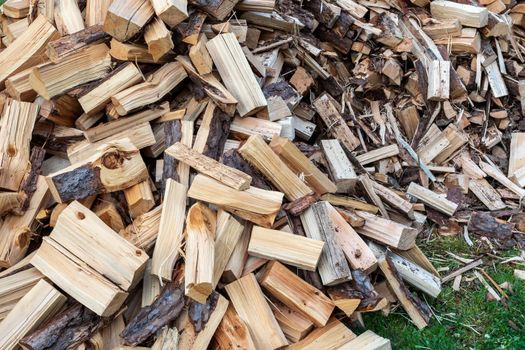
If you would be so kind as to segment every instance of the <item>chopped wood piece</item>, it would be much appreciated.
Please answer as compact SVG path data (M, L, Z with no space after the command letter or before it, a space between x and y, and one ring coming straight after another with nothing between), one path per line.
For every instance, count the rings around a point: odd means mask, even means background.
M152 55L149 52L147 46L129 43L123 43L113 38L110 43L111 48L110 51L110 55L115 59L121 61L126 61L142 63L164 63L168 62L167 57L171 55L166 55L166 58L161 58L158 62L154 62Z
M288 345L288 343L271 310L266 300L254 275L249 274L226 286L225 289L235 309L248 328L257 349L276 349Z
M135 218L150 211L155 205L155 200L152 191L149 178L148 179L130 187L124 190L124 194L129 210L131 217Z
M93 211L106 225L110 227L113 231L118 232L124 228L124 223L120 215L116 205L113 201L109 200L102 200L94 206Z
M104 23L104 31L116 39L122 42L127 41L141 30L144 26L154 15L154 10L150 2L146 0L116 0L111 3L108 9Z
M3 68L0 74L0 88L4 88L4 81L14 74L37 65L43 63L47 60L44 54L47 44L52 41L58 38L59 34L51 23L47 20L45 16L38 16L29 26L27 30L8 47L0 52L0 64Z
M344 283L333 287L328 288L327 292L335 306L341 310L349 317L356 311L361 302L364 297L363 293L357 290L352 288L348 283Z
M525 150L525 133L516 132L511 134L510 149L508 171L507 176L512 179L517 171L525 166L525 152L522 151ZM521 188L522 187L520 183Z
M310 271L315 271L324 245L324 242L281 231L267 229L259 226L254 226L252 232L248 250L249 254L260 258L280 260L284 263Z
M191 149L179 142L177 143L169 147L165 152L176 159L190 166L203 174L213 178L228 186L241 191L250 188L251 178L252 177L236 169L224 165L211 158L205 156L196 151Z
M55 23L59 32L63 35L73 34L83 30L85 28L84 23L80 9L76 0L56 0L54 6L54 15Z
M0 341L0 347L7 350L18 349L18 342L27 334L36 328L49 317L53 316L62 306L68 299L50 284L44 280L40 280L17 304L10 314L0 323L0 332L4 335Z
M266 100L259 85L255 79L247 60L234 34L232 33L227 33L218 35L207 43L206 46L225 84L228 89L238 101L237 110L241 116L246 116L255 113L267 105Z
M330 194L326 194L321 197L321 200L324 200L335 206L339 206L348 207L353 209L366 211L374 214L378 212L379 208L374 205L369 204L365 202L348 197L344 196L337 196Z
M409 201L404 198L400 196L395 192L386 187L381 185L374 181L372 182L373 189L375 193L390 205L398 210L409 218L413 220L415 219L413 205Z
M350 341L338 349L343 350L359 349L366 350L391 350L391 345L390 340L382 337L376 334L370 330L367 330L356 338Z
M0 215L3 216L7 213L20 206L22 198L18 192L0 192Z
M366 153L358 156L356 158L363 166L370 163L386 158L394 156L399 154L399 149L396 143L392 145L386 146Z
M171 36L171 32L166 28L166 26L163 21L155 17L152 22L146 26L144 33L144 39L148 46L148 50L152 56L154 61L156 62L171 50L175 47L174 46Z
M270 306L278 323L286 337L292 342L296 342L304 338L311 331L314 326L314 324L301 314L293 310L284 304L277 300L272 298L271 301Z
M96 194L118 191L132 186L148 178L148 172L137 148L129 142L129 139L123 139L118 141L104 144L98 148L96 153L82 162L76 163L57 172L50 174L46 178L50 191L57 202L61 203L76 199L81 199Z
M385 276L391 288L402 305L418 329L424 328L427 326L431 316L431 311L427 305L420 300L408 290L400 278L396 268L388 254L385 255L378 260L379 267Z
M500 169L496 168L496 167L482 161L480 160L479 165L482 171L493 178L511 191L517 194L521 198L525 196L525 190L520 187L511 181L502 173Z
M365 219L365 225L361 227L356 228L356 232L387 245L402 250L407 250L414 246L416 237L419 232L415 229L404 225L391 220L388 220L363 211L357 211L357 214Z
M236 136L240 139L247 139L253 135L257 135L261 136L265 140L270 141L274 134L280 135L282 130L282 126L278 123L270 121L257 118L247 117L242 118L238 117L235 117L232 122L230 126L230 130L232 134Z
M431 1L430 7L432 16L437 19L457 19L463 25L478 28L484 27L488 21L488 10L483 7L457 3L450 1L437 0L439 1Z
M284 193L289 200L294 201L310 194L311 192L310 188L304 184L272 150L265 142L261 136L253 135L239 149L240 155L256 168L264 175L279 189Z
M171 179L167 179L158 234L152 258L152 266L151 273L156 276L165 280L171 280L173 268L179 256L179 251L183 238L183 232L186 208L186 187Z
M328 165L328 169L332 178L336 184L338 193L347 193L355 188L355 184L357 183L358 179L352 164L346 155L338 140L322 140L321 145Z
M483 179L470 179L468 186L469 190L491 211L500 210L506 208L506 204L502 201L501 197L497 191L488 183L488 181L482 178Z
M188 209L186 224L186 241L185 288L185 295L190 298L202 304L206 302L206 300L213 290L214 250L214 243L216 231L216 213L202 203L198 202Z
M231 215L223 210L219 210L217 216L217 226L214 250L214 262L213 281L212 285L215 289L226 267L243 232L245 227Z
M457 204L443 197L438 194L415 183L411 183L407 190L407 194L411 195L421 201L425 204L449 216L452 216L456 210L458 206Z
M445 101L449 99L450 86L449 76L450 78L450 62L442 60L431 60L428 64L428 83L427 96L428 100L435 101Z
M129 225L123 230L118 233L137 247L149 252L155 243L159 229L162 205L160 205L135 219L133 223Z
M112 1L110 0L86 0L85 17L85 21L88 28L91 26L100 26L101 29L104 23L107 13L107 11Z
M157 16L165 23L172 28L176 26L183 21L188 17L187 4L187 0L152 0L151 3Z
M34 267L30 267L30 268L16 272L0 279L0 320L3 320L16 305L20 299L26 295L44 276Z
M214 342L219 350L240 349L251 350L255 350L256 348L249 331L244 321L238 315L233 306L229 305L224 316L219 325L214 335Z
M313 350L322 348L323 349L339 349L357 336L341 322L333 317L323 328L317 328L306 337L300 341L289 346L288 349L293 350Z
M156 71L146 78L146 82L135 85L120 92L111 97L112 103L115 107L118 114L122 116L126 115L131 111L138 108L158 101L179 84L183 80L187 77L186 72L180 63L176 62L172 62L164 65Z
M3 110L3 115L0 121L1 126L0 131L0 164L2 164L0 174L0 188L6 189L17 192L28 169L28 165L30 158L30 141L33 130L38 114L38 105L33 103L21 102L14 100L8 100Z
M206 47L207 41L206 35L202 34L199 36L199 40L196 45L194 45L190 48L189 55L192 62L199 74L204 75L212 72L213 62L211 57Z

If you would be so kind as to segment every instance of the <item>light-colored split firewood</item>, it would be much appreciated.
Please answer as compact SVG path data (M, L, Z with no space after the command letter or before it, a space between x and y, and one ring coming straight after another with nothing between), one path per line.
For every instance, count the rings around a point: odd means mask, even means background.
M489 11L484 7L457 3L450 1L438 0L440 1L432 1L430 7L432 16L437 19L457 19L462 25L470 27L481 28L487 24Z
M19 193L17 192L0 192L0 216L4 216L7 213L16 208L18 208L21 202L21 197Z
M319 227L324 233L325 237L331 236L335 242L340 247L344 254L352 269L360 269L367 272L372 272L376 267L377 261L373 253L362 239L331 204L325 201L321 201L313 205L312 208L314 210Z
M185 255L186 259L185 270L185 295L190 298L202 304L206 302L206 300L213 290L214 250L214 243L216 231L216 213L200 202L196 202L188 211L186 222L186 238Z
M212 72L213 66L213 62L209 53L206 47L207 42L208 42L207 38L205 34L200 34L198 43L192 46L189 51L189 56L192 62L199 74L204 75Z
M50 190L56 201L60 203L76 199L80 199L94 194L112 192L125 189L147 179L149 175L146 167L138 149L127 139L121 139L121 140L101 145L94 154L82 162L76 163L57 172L50 174L46 178Z
M373 150L361 155L357 156L356 158L363 166L376 161L398 155L400 151L396 143L392 145L387 146L377 149Z
M330 194L326 194L321 196L321 200L324 200L335 206L340 206L347 207L353 209L365 211L375 214L380 210L377 206L346 196L338 196Z
M78 5L77 1L73 0L56 0L54 6L54 17L56 26L59 31L63 36L76 33L84 29L85 28L84 23L81 12Z
M275 5L275 0L242 0L236 4L235 9L241 11L249 11L258 12L269 13L273 12Z
M162 206L160 205L150 211L140 216L134 220L132 224L128 225L125 229L118 233L137 247L146 251L149 251L155 244L160 224Z
M355 349L366 350L391 350L391 344L389 339L381 337L369 329L355 338L344 345L338 349L341 350L351 350Z
M0 338L0 348L7 350L17 349L19 341L27 334L38 327L40 324L57 313L68 299L50 284L44 280L40 280L17 304L10 314L0 323L0 334L4 335Z
M423 136L417 148L417 154L421 162L425 164L429 163L435 158L441 154L450 144L450 142L443 132L433 123L432 126L428 129L427 133Z
M521 133L517 132L511 134L510 150L509 159L508 172L507 176L512 179L517 170L525 166L525 132ZM519 186L523 187L522 185Z
M87 0L86 4L85 15L85 21L87 28L94 25L98 25L102 26L104 23L108 9L111 4L112 0Z
M21 71L13 75L6 80L5 83L7 93L13 98L17 100L23 101L30 102L34 101L37 95L36 91L34 91L30 83L29 78L32 71L33 67L29 68ZM50 62L45 62L40 64L36 65L36 67L40 67L45 66L50 64Z
M93 211L106 225L110 227L113 231L118 232L124 228L124 223L115 203L111 198L101 198L101 200L94 206Z
M214 335L214 340L215 344L219 350L241 349L250 350L255 350L256 348L251 335L244 321L239 316L232 305L229 305Z
M157 16L169 26L173 28L183 21L188 17L187 4L187 0L152 0L151 3Z
M155 276L151 274L151 260L149 260L147 264L145 269L142 288L142 292L141 307L145 307L152 304L157 297L160 293L161 289L161 285L159 279Z
M58 38L60 35L52 24L47 20L45 16L38 16L29 26L27 30L8 47L0 52L0 65L2 69L0 72L0 90L4 87L5 78L6 79L14 74L26 69L33 67L46 61L45 51L47 43Z
M31 238L34 220L41 209L45 208L49 201L50 197L47 185L43 176L38 177L36 190L32 197L28 208L21 216L17 215L10 215L0 222L0 267L9 267L17 263L24 257L31 242Z
M222 280L225 282L231 282L238 279L243 276L244 276L243 271L247 261L250 256L248 255L247 248L249 244L252 229L253 225L251 222L245 222L243 233L235 246L222 275Z
M357 214L365 219L365 225L361 227L356 228L356 231L360 234L392 247L402 250L407 250L414 246L416 237L419 232L415 229L404 225L391 220L388 220L363 211L357 211Z
M289 350L306 350L329 349L336 350L334 349L339 349L357 336L341 322L335 318L333 318L323 327L317 328L306 337L300 341L292 344L286 348Z
M254 275L249 274L230 284L226 285L225 289L235 309L242 320L246 323L257 349L266 350L273 350L288 345L288 343L269 306Z
M324 242L289 233L282 231L268 229L258 226L253 226L252 233L248 249L249 254L258 257L266 259L275 259L287 264L311 271L315 271L324 246Z
M85 113L92 114L101 111L105 108L106 104L110 102L111 96L125 89L142 81L143 77L140 71L135 64L128 62L118 68L107 77L103 78L97 85L78 98L78 101L82 107Z
M207 43L206 46L218 70L225 85L232 94L238 101L237 109L242 117L255 113L267 105L266 100L259 85L256 80L247 60L233 32L218 35Z
M57 64L48 65L38 68L34 68L30 76L30 83L33 89L41 96L48 100L55 96L62 94L66 91L81 84L87 83L94 80L102 78L108 73L111 67L111 58L109 54L109 48L104 44L97 44L80 51L72 54ZM83 62L80 66L78 62Z
M192 121L183 120L181 123L181 143L187 147L191 147L193 140L194 122ZM190 180L190 166L182 161L177 164L177 173L179 176L179 182L185 186L189 188Z
M493 178L508 189L518 195L520 198L525 196L525 190L520 187L513 182L502 173L500 169L488 163L484 162L480 160L479 165L482 171L483 171L488 175Z
M127 41L141 30L145 25L154 15L154 10L149 0L114 0L109 7L106 16L104 23L104 31L121 42Z
M156 62L175 47L174 46L171 36L173 34L169 31L163 21L158 18L154 18L152 22L146 26L144 33L144 40L148 46L148 50L152 56L154 61Z
M366 194L370 199L378 208L382 216L386 219L390 219L390 215L387 211L380 197L376 193L373 187L373 181L367 173L359 175L360 182Z
M22 270L6 277L0 278L0 321L4 319L20 300L44 277L36 268L32 267L26 270Z
M383 255L378 261L378 265L386 278L392 290L393 291L403 307L406 311L415 325L420 329L421 329L427 326L430 318L430 310L427 305L407 293L410 293L399 277L397 270L387 255Z
M132 110L158 101L163 97L187 77L186 71L179 62L172 62L164 65L152 74L146 78L145 82L126 89L118 93L111 98L113 104L116 108L117 113L122 116L127 114Z
M248 117L241 118L236 116L230 125L230 131L233 135L237 136L241 139L246 139L253 135L260 135L264 140L270 141L275 134L280 135L282 130L282 126L278 123L258 118Z
M350 269L341 246L337 241L332 229L325 230L325 224L328 218L323 217L323 213L316 213L325 207L320 203L315 204L300 215L301 222L307 237L315 240L324 241L325 245L318 264L318 269L323 285L333 285L345 282L351 280L352 278Z
M270 261L260 276L259 280L262 287L271 295L293 310L298 312L306 317L318 327L325 326L335 306L332 301L325 295L321 291L307 283L283 265L277 261Z
M38 114L39 109L37 104L12 100L8 100L3 110L3 115L0 121L0 165L1 169L0 174L0 188L7 189L13 191L18 191L21 183L28 169L28 165L30 156L30 142L33 130Z
M459 129L457 125L453 124L449 124L443 131L443 136L449 141L449 145L437 156L433 159L436 164L442 164L454 155L464 145L468 142L468 136L466 133Z
M48 237L44 237L42 244L31 260L31 264L41 271L44 275L73 298L97 314L103 316L110 316L119 309L127 297L127 293L123 291L75 256L66 250L52 239Z
M143 181L124 190L124 194L129 210L129 212L132 218L135 218L149 211L154 207L155 203L155 198L154 198L149 179Z
M272 297L270 305L275 317L287 339L293 342L299 341L309 334L314 326L314 324L306 317L298 312L294 311L283 303Z
M149 52L147 46L133 43L124 43L117 40L113 38L110 43L110 55L115 59L121 61L128 61L136 63L146 63L151 64L158 63L156 64L164 63L168 62L168 57L162 58L157 62L154 61L152 56Z
M461 166L463 173L468 176L472 179L482 179L487 176L471 158L468 152L462 152L454 158L454 162Z
M308 195L312 192L308 186L297 177L279 157L272 150L266 143L261 136L253 135L239 148L239 154L261 172L265 176L280 190L284 193L289 200L296 200Z
M428 63L428 79L427 98L432 101L444 101L448 100L449 96L450 88L450 72L451 66L449 61L441 60L430 60Z
M90 157L102 144L115 142L121 139L128 138L133 145L139 150L152 145L155 143L155 137L149 122L143 122L139 124L132 123L127 129L123 130L98 141L90 142L86 140L81 141L68 146L67 153L68 158L71 163L76 163ZM118 127L117 123L109 123L110 125L114 125ZM127 120L132 117L128 117Z
M228 186L240 191L248 189L250 187L251 177L241 171L224 165L211 158L207 157L196 151L186 146L179 142L178 142L166 149L165 153L186 164L203 174L213 178Z
M283 197L283 193L274 191L263 190L255 187L251 187L247 190L243 191L239 191L226 186L211 178L199 173L194 179L188 192L188 197L214 204L232 213L257 224L267 227L271 227L281 206Z
M434 192L417 184L412 182L409 186L406 193L416 198L425 204L449 216L452 216L456 210L458 206L457 204Z
M468 186L469 190L491 211L500 210L505 209L506 205L502 200L498 192L489 184L487 180L482 178L483 179L470 179Z
M148 257L145 252L137 248L115 232L91 211L75 200L60 214L56 225L49 238L115 284L125 291L129 290L141 280Z
M4 2L2 10L3 14L7 17L17 19L26 17L29 13L29 9L30 5L28 0L9 0Z
M217 214L217 225L214 252L214 259L213 280L212 287L215 288L219 281L242 234L244 230L244 226L231 215L223 210L219 210Z
M345 153L338 140L321 140L321 147L324 153L325 158L328 165L328 169L332 178L336 184L338 193L347 193L354 188L358 180L356 173L353 166Z
M332 193L337 191L336 185L309 160L290 140L274 135L270 144L271 149L290 167L290 169L301 177L305 179L306 183L316 191L320 195L328 192Z
M509 178L512 182L523 188L525 185L525 166L523 166L515 171L511 178Z
M315 100L313 104L332 136L340 141L345 148L349 151L355 150L360 144L359 140L352 132L341 116L331 97L325 93Z
M167 281L172 280L172 273L175 263L179 256L179 250L182 243L186 209L186 187L171 179L167 179L158 234L152 258L152 274Z
M411 219L415 219L413 206L407 199L402 197L392 190L372 180L373 189L377 195L390 205L398 210L409 218Z

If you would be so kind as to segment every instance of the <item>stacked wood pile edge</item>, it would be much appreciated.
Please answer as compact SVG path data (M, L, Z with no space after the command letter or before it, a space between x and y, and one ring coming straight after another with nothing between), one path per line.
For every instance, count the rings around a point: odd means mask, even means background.
M398 305L419 330L434 321L426 299L438 298L444 283L460 284L462 273L473 273L496 300L506 295L483 269L483 255L441 276L417 242L432 235L457 235L470 244L481 238L495 250L524 246L525 216L521 210L525 181L525 5L512 0L299 0L7 0L0 9L0 349L42 350L89 349L391 349L390 340L364 328L363 313L376 312L386 315Z

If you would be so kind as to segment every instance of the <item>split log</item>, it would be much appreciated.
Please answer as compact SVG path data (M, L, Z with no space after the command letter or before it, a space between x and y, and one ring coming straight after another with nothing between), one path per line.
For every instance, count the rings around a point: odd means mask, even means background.
M182 37L182 42L192 45L197 44L199 36L203 26L205 20L207 16L206 13L199 11L194 11L185 22L179 24L177 28L180 33Z
M277 261L271 261L265 268L259 279L261 286L273 296L282 302L287 306L305 316L318 327L325 326L335 306L328 297L327 297L319 290L307 283L288 269L283 265Z
M54 6L54 14L55 24L60 33L64 36L69 34L73 34L81 31L85 29L84 22L80 9L76 0L56 0Z
M365 219L365 225L361 227L356 228L357 232L363 235L392 247L402 250L407 250L414 246L418 231L415 229L396 222L391 220L385 219L363 211L357 211L357 214Z
M129 142L129 139L123 139L119 141L105 144L98 148L97 152L83 162L76 163L59 171L49 175L46 178L50 191L57 202L61 203L76 199L81 199L96 194L118 191L129 187L147 179L149 174L137 148Z
M258 111L267 105L266 100L259 85L255 79L248 62L234 34L232 33L226 33L217 36L206 44L206 46L227 88L238 101L237 109L241 117L250 115Z
M323 328L317 328L306 337L300 341L289 346L288 349L293 350L313 350L322 348L323 349L338 349L357 336L341 322L333 317Z
M107 13L107 11L112 1L108 0L86 0L85 17L85 22L87 27L94 26L96 25L102 27L104 23Z
M386 202L394 208L398 210L409 218L413 220L415 219L413 205L409 201L397 194L397 193L386 187L381 185L374 181L372 181L373 191Z
M183 21L188 17L187 4L186 0L152 0L151 3L154 9L156 15L165 23L172 28L176 26Z
M398 155L399 151L397 144L391 145L379 148L355 157L359 162L363 166L376 161Z
M183 162L203 174L215 179L228 186L240 191L248 189L250 186L251 180L250 176L236 169L228 167L218 162L211 158L205 156L178 142L177 143L169 147L165 152L179 161Z
M110 43L110 54L115 60L124 61L153 64L160 64L167 63L172 58L169 54L162 58L157 62L155 62L147 47L148 46L131 43L124 43L117 40L113 38Z
M234 306L229 305L223 318L214 335L214 340L215 344L219 350L228 350L233 348L238 349L255 350L256 348L246 324L239 316L233 307Z
M222 154L229 130L230 126L230 117L210 102L206 108L201 125L195 138L193 149L200 153L213 159L218 160Z
M29 80L33 67L29 68L21 71L9 77L5 82L6 92L14 99L21 101L30 102L34 101L37 96L37 94L32 87ZM37 65L34 67L42 67L51 64L47 61Z
M212 288L216 287L240 238L244 230L244 226L231 215L223 210L219 210L217 216L217 225L214 249L213 279Z
M309 334L314 327L314 324L307 318L301 314L293 310L275 298L271 298L270 306L278 323L286 337L292 342L296 342L299 341Z
M356 173L352 164L346 155L338 140L321 140L321 147L324 153L325 158L328 165L328 169L332 178L336 184L338 193L347 193L355 188L355 186L358 181Z
M131 218L135 218L150 211L155 205L155 198L154 198L149 179L148 179L130 187L124 190L124 194Z
M432 17L439 19L457 19L463 25L471 27L480 28L484 27L488 21L488 10L483 7L464 4L457 3L450 1L438 0L440 1L432 1L430 6Z
M0 320L3 320L16 305L20 299L21 299L44 277L35 267L30 267L27 269L18 271L0 279Z
M173 49L174 45L171 37L172 33L167 29L165 23L158 18L154 18L152 22L146 26L144 33L144 40L148 46L148 50L152 56L154 61L156 62Z
M222 280L228 283L238 279L244 275L243 272L244 268L249 256L247 250L249 243L253 224L246 221L243 232L239 240L235 246L222 275Z
M118 0L112 2L108 9L104 23L104 31L116 39L122 42L127 41L141 30L145 25L154 15L154 11L150 1L144 0Z
M173 268L179 256L179 251L183 238L183 232L186 209L186 187L171 179L167 179L166 184L158 234L152 258L152 274L164 280L171 280Z
M391 345L390 340L382 337L376 334L372 330L367 330L356 338L350 341L338 349L343 350L359 349L366 350L391 350Z
M406 193L418 199L427 205L449 216L452 216L456 210L458 206L457 204L439 195L434 192L414 183L410 183Z
M324 245L324 242L289 233L282 231L268 229L258 226L254 226L252 230L251 239L248 247L248 251L250 255L266 259L271 259L278 260L286 264L298 267L310 271L315 271Z
M242 140L247 139L253 135L258 135L262 137L265 141L270 141L274 134L280 135L282 130L282 126L278 123L258 118L246 117L242 118L238 117L235 117L230 126L230 130L232 134L237 138Z
M179 84L183 80L188 76L181 64L177 62L172 62L166 64L146 78L146 82L135 85L120 92L111 97L112 103L115 107L118 114L122 116L127 114L131 111L138 108L158 101Z
M19 193L17 192L0 192L0 216L4 216L6 214L19 207L21 203L21 197Z
M128 225L125 229L120 231L119 234L128 240L138 248L149 252L156 242L158 232L159 230L162 206L160 205L150 211L137 217L132 224Z
M226 285L225 289L236 311L246 324L249 330L257 349L262 349L273 350L288 345L288 343L269 306L254 275L249 274L230 284Z
M266 227L271 227L280 208L282 203L283 195L281 192L262 190L255 187L251 187L247 190L243 191L238 191L226 186L215 180L200 174L195 177L188 192L188 197L214 204L226 210L247 220Z

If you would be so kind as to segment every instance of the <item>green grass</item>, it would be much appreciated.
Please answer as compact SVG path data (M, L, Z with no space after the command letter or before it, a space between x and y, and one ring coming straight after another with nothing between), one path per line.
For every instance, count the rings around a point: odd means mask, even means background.
M380 313L369 313L364 315L365 326L382 336L391 339L393 349L525 349L525 282L514 278L513 271L516 267L523 269L523 264L521 267L510 264L499 264L497 260L485 257L483 268L497 283L509 282L512 286L512 292L505 290L509 297L505 302L489 301L486 297L486 290L477 279L470 280L473 276L472 272L464 274L460 291L456 292L451 288L452 281L445 284L442 292L437 299L418 294L427 300L435 313L428 327L420 331L408 320L408 316L401 307L396 308L389 316L385 317ZM487 243L475 242L475 247L469 247L461 237L440 237L419 245L437 267L449 267L451 272L461 264L446 254L446 251L465 257L472 257L488 250ZM520 250L509 250L497 254L503 257L516 256L520 254Z

